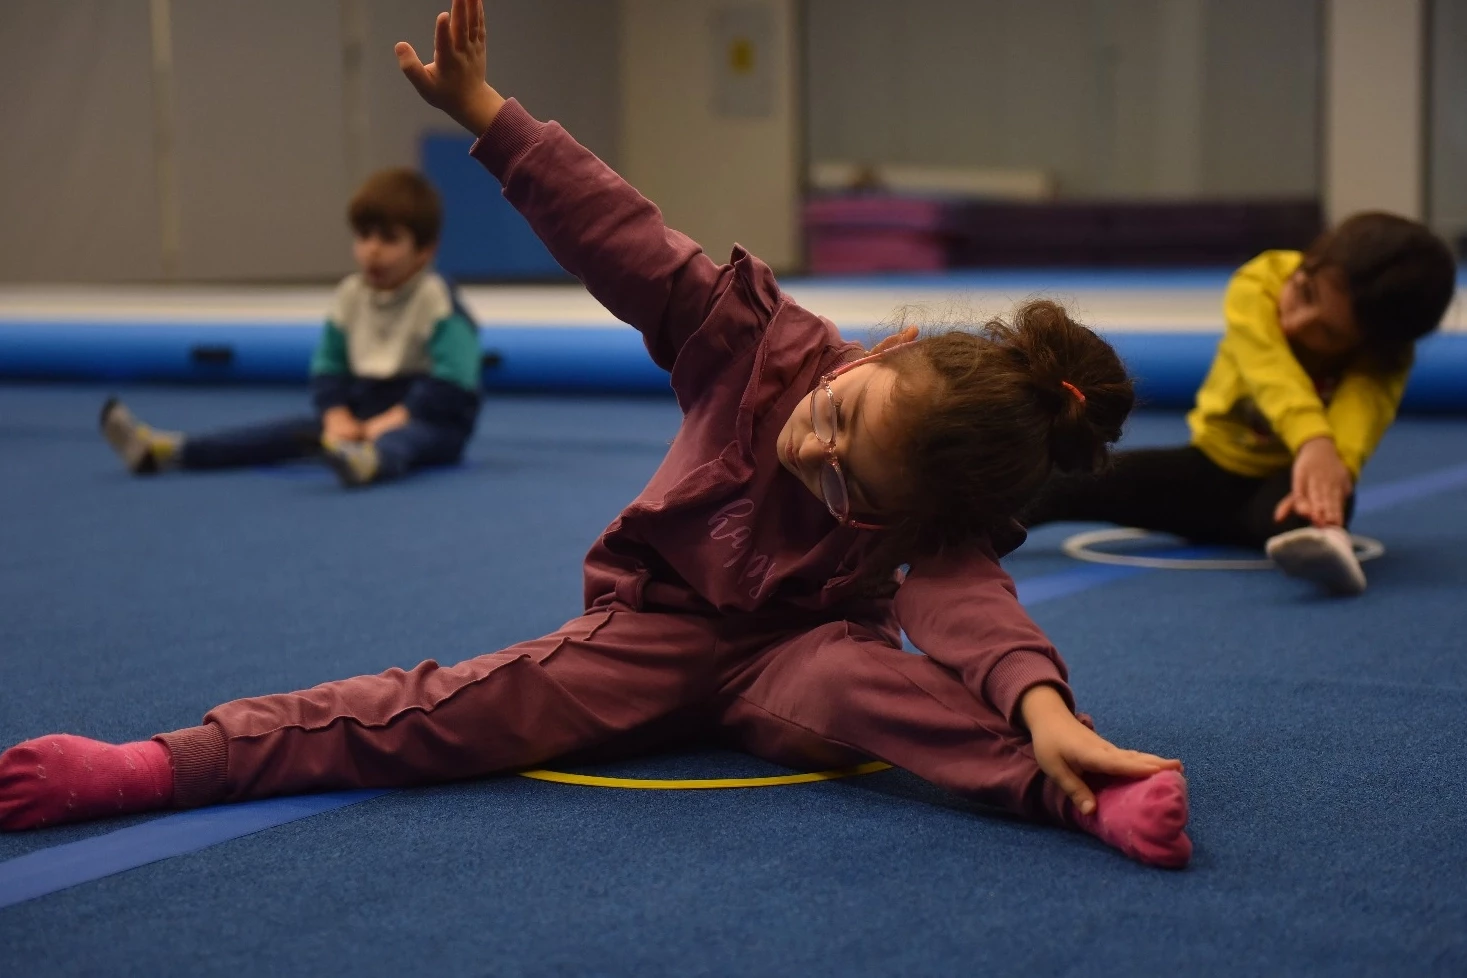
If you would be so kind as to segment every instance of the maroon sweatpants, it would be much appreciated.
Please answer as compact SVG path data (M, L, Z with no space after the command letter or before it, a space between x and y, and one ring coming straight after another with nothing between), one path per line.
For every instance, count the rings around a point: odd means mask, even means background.
M1027 737L944 666L901 650L895 631L838 620L795 632L691 616L612 608L591 610L550 635L445 668L429 659L414 668L332 682L303 691L237 700L212 709L201 726L159 735L174 757L176 806L184 807L330 789L419 785L519 771L571 755L627 754L711 735L759 757L800 769L880 759L981 803L1045 821L1061 821L1062 793L1039 770Z

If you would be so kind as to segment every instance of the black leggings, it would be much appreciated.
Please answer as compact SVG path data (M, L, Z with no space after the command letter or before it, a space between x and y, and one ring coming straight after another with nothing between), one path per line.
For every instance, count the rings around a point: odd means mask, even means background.
M1290 468L1263 479L1236 475L1216 465L1196 446L1178 447L1117 452L1112 469L1095 475L1058 475L1052 478L1019 518L1026 527L1061 521L1107 522L1170 533L1198 542L1261 548L1270 536L1311 524L1293 513L1281 523L1273 520L1274 509L1291 492L1292 474ZM1353 512L1354 494L1346 502L1346 524Z

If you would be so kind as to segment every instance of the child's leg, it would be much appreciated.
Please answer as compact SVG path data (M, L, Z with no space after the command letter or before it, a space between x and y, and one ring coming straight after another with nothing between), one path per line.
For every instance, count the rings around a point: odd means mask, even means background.
M408 424L386 433L370 445L352 444L328 445L325 458L345 485L356 486L399 478L415 469L427 466L452 464L460 459L470 433L463 429L431 424L420 420L412 420Z
M320 419L302 417L197 436L187 436L181 433L159 431L141 422L119 400L111 399L103 407L100 422L103 435L132 472L146 474L169 468L207 469L268 464L306 457L320 451Z
M534 766L562 754L594 747L711 696L717 687L711 666L716 645L707 621L694 617L600 609L575 620L549 636L444 668L429 660L408 671L399 669L325 684L304 691L237 700L213 709L199 726L160 735L151 743L116 746L60 735L31 740L0 755L0 828L18 829L162 807L187 807L310 791L362 787L394 787L472 778ZM152 749L163 746L172 772L165 792L158 784ZM47 761L58 752L75 763ZM128 807L118 807L121 790Z
M904 768L933 783L984 804L1029 818L1086 830L1140 860L1163 865L1184 864L1191 848L1185 834L1186 810L1185 782L1172 771L1136 782L1095 783L1099 808L1093 819L1079 817L1062 790L1040 770L1027 736L950 672L924 656L909 654L855 623L834 622L770 648L757 665L725 691L733 697L721 720L738 745L755 754L788 765L828 765L870 756Z
M1020 522L1029 527L1057 521L1097 521L1173 533L1193 540L1220 541L1231 535L1237 512L1245 505L1257 482L1228 472L1215 465L1197 447L1187 447L1117 452L1112 468L1094 475L1055 475L1020 517Z
M321 423L318 418L301 417L183 438L178 457L179 464L185 469L210 469L264 465L310 457L320 452Z
M397 478L419 467L453 464L460 460L470 433L463 429L431 424L423 421L413 420L406 425L385 434L376 441L380 464L379 479Z

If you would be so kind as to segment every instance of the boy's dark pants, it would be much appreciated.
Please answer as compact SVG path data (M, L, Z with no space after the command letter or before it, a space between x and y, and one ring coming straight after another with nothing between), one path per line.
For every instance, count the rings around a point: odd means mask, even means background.
M1274 510L1292 489L1292 470L1287 468L1266 478L1251 478L1223 470L1194 445L1179 448L1151 449L1118 452L1111 469L1096 475L1061 475L1053 477L1019 519L1027 527L1061 521L1098 521L1171 533L1196 542L1262 548L1270 536L1311 525L1295 514L1280 522L1273 521ZM1346 524L1354 511L1354 494L1346 502Z
M316 456L321 453L322 422L317 417L301 417L185 438L179 462L186 469L211 469L271 464ZM404 426L382 436L376 443L380 461L379 479L392 479L423 466L449 464L458 461L471 432L456 426L437 425L415 419Z

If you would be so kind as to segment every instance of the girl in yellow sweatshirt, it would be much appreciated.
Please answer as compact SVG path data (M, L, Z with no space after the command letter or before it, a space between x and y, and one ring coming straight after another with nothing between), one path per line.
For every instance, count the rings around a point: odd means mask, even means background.
M1173 533L1196 541L1263 548L1285 573L1309 579L1336 593L1359 593L1366 582L1345 528L1353 511L1354 487L1363 466L1395 416L1411 369L1415 341L1437 328L1454 294L1456 267L1449 248L1422 225L1392 214L1358 213L1321 236L1306 253L1269 250L1242 267L1231 279L1225 299L1226 330L1188 420L1192 438L1187 447L1119 452L1112 468L1101 475L1052 479L1025 515L1026 526L1062 520L1103 521Z

